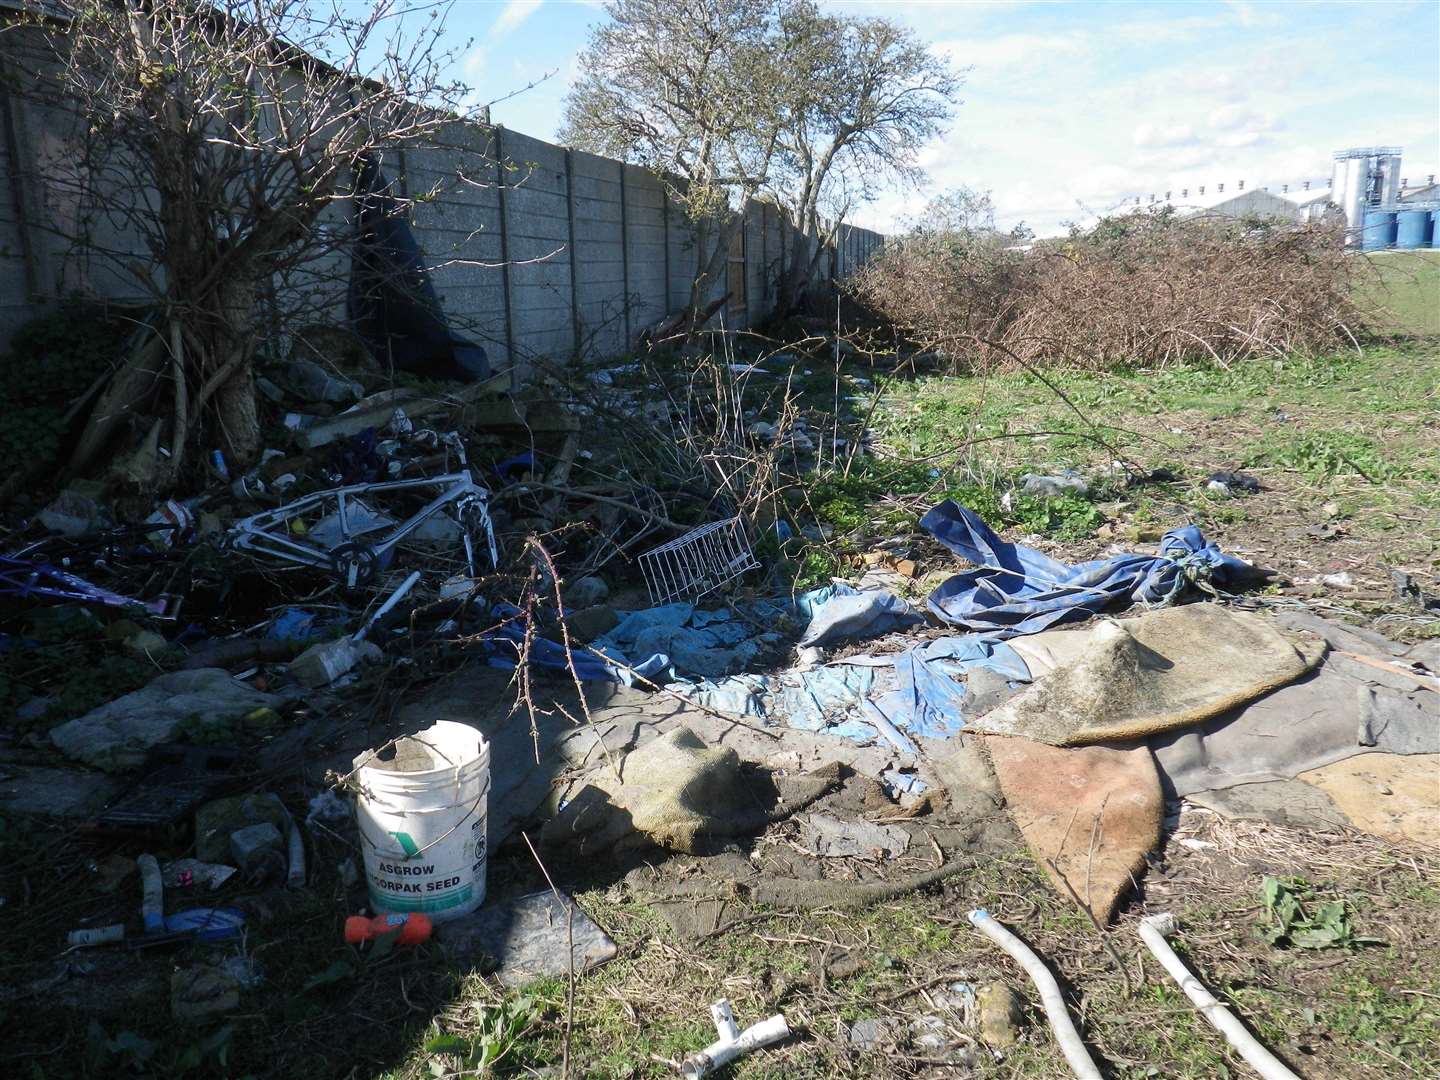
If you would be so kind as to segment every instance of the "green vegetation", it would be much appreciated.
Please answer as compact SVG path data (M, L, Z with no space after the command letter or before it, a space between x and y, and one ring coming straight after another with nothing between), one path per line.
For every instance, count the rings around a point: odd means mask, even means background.
M1375 329L1387 333L1417 335L1440 335L1440 251L1388 251L1371 253L1360 257L1367 259L1374 270L1374 278L1361 289L1360 298L1364 306L1371 311Z

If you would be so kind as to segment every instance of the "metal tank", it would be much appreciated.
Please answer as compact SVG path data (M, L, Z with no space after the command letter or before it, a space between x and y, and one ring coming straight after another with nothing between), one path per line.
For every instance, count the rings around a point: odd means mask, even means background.
M1398 148L1383 148L1372 168L1377 175L1378 202L1382 205L1393 206L1398 201L1400 186L1401 155Z
M1440 245L1440 209L1430 211L1431 225L1428 246L1433 248Z
M1426 247L1431 225L1432 211L1424 209L1399 209L1396 214L1395 248L1410 250Z
M1361 245L1362 250L1371 251L1393 247L1396 239L1396 219L1397 215L1395 211L1368 207L1364 212Z

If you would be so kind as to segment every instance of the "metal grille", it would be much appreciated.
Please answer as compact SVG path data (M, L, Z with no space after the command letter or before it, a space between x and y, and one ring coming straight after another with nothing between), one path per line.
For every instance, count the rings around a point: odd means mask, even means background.
M698 527L669 542L641 555L638 561L646 582L652 606L683 599L699 599L758 565L751 551L749 536L742 519L738 516Z

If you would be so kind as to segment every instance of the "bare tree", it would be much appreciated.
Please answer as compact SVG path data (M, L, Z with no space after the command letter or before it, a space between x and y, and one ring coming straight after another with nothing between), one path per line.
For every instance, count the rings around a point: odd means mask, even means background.
M698 256L688 304L681 321L690 331L698 328L717 304L711 295L722 275L731 242L742 224L744 202L763 187L779 136L779 102L788 77L775 65L774 45L788 0L612 0L604 7L609 19L596 28L580 58L581 75L567 97L561 142L649 168L692 223Z
M569 94L562 141L648 167L667 185L692 222L700 252L686 317L692 330L703 322L748 197L767 191L791 221L793 240L780 277L780 309L789 312L812 279L850 204L873 197L881 184L915 176L915 154L947 120L959 81L942 58L928 51L912 33L885 19L865 19L820 12L813 0L610 0L605 9L610 20L596 28L580 59L582 75Z
M778 62L791 65L790 94L784 101L778 152L766 185L790 218L793 232L781 274L777 310L782 315L793 312L816 277L825 250L856 203L873 199L884 184L919 180L916 159L921 147L942 131L951 114L961 80L944 58L930 51L914 33L889 20L822 13L808 0L787 4L781 23L782 47Z
M76 240L93 257L108 260L151 305L155 314L93 408L71 465L81 466L107 448L143 409L158 415L140 435L152 446L163 441L170 451L146 485L166 489L178 479L189 448L203 438L242 465L254 461L261 445L252 367L262 337L261 300L278 276L306 267L335 247L336 233L315 227L319 218L352 198L351 172L364 157L423 140L462 116L463 87L444 76L451 57L440 48L444 8L405 0L381 0L333 5L294 0L71 0L72 21L43 23L60 66L48 87L59 110L75 116L75 154L68 167L47 181L74 189Z

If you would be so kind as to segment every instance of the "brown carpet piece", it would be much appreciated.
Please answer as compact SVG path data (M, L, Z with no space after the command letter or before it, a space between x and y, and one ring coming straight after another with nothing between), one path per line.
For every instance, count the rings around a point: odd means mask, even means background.
M1440 848L1440 755L1400 755L1371 753L1354 757L1303 773L1299 778L1325 792L1356 828L1401 844L1415 842Z
M1281 632L1272 620L1207 602L1151 612L1131 620L1099 622L1084 651L1002 706L971 722L971 726L990 733L1025 736L1061 747L1135 739L1193 725L1293 681L1315 666L1326 651L1323 640L1302 632Z
M1020 737L993 737L986 740L999 783L1013 818L1035 859L1043 866L1062 895L1069 896L1065 882L1102 923L1112 918L1119 900L1144 869L1146 854L1158 847L1164 811L1158 773L1147 746L1124 749L1096 746L1063 749Z

